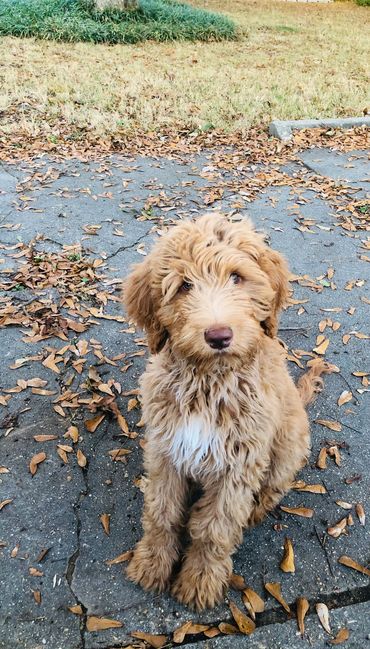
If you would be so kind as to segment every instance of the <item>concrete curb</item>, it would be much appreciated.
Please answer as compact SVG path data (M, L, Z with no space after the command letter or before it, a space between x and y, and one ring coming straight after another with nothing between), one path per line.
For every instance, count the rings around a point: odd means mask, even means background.
M284 121L276 120L270 123L269 130L270 135L271 135L285 141L290 140L293 136L292 130L298 130L316 128L340 128L344 129L362 126L370 127L370 116L366 116L360 117L338 119L306 120L296 120Z

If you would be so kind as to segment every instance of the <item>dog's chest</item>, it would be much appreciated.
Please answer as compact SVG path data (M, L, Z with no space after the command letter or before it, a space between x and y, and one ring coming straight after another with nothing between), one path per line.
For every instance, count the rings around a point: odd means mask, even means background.
M178 470L194 476L203 472L220 471L224 465L224 441L220 430L205 420L199 415L190 415L177 425L169 441L168 452L174 464Z

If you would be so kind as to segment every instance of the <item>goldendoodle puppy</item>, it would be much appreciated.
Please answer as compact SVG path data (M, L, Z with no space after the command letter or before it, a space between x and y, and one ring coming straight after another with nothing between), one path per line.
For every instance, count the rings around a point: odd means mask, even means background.
M181 555L185 525L190 539L180 569L172 585L172 592L181 602L199 609L213 606L221 600L232 573L231 555L241 541L243 528L256 524L279 502L308 456L310 444L308 419L304 407L318 387L318 375L325 369L320 361L304 376L297 390L288 372L283 348L276 338L279 312L288 296L288 268L281 255L267 247L248 221L230 222L221 215L207 215L194 222L182 222L159 241L146 259L135 267L125 284L124 299L128 316L147 332L151 357L141 381L143 416L146 423L145 467L148 477L143 518L144 536L137 546L127 571L129 578L146 589L164 590L170 586L174 566ZM194 481L201 486L202 496L187 512L189 489Z

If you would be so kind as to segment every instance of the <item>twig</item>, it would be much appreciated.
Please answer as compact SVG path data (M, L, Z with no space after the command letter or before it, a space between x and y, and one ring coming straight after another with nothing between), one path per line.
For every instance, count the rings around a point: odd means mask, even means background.
M334 573L332 569L331 565L327 552L325 545L323 541L320 537L316 527L314 524L314 527L315 533L325 555L326 559L331 575L335 578L336 575Z

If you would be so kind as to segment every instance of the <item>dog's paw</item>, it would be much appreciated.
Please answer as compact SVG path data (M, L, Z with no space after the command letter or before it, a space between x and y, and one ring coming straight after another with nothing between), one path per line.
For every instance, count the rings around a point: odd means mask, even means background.
M129 579L139 585L146 590L153 590L161 592L167 589L172 571L173 564L176 558L169 555L168 548L157 548L153 545L149 545L145 540L141 540L137 545L132 558L126 570L126 573Z
M196 610L200 611L206 608L213 608L222 601L228 585L231 574L229 567L229 560L225 566L221 563L216 566L208 566L201 569L193 564L187 559L180 573L173 584L171 591L173 595L179 602Z

